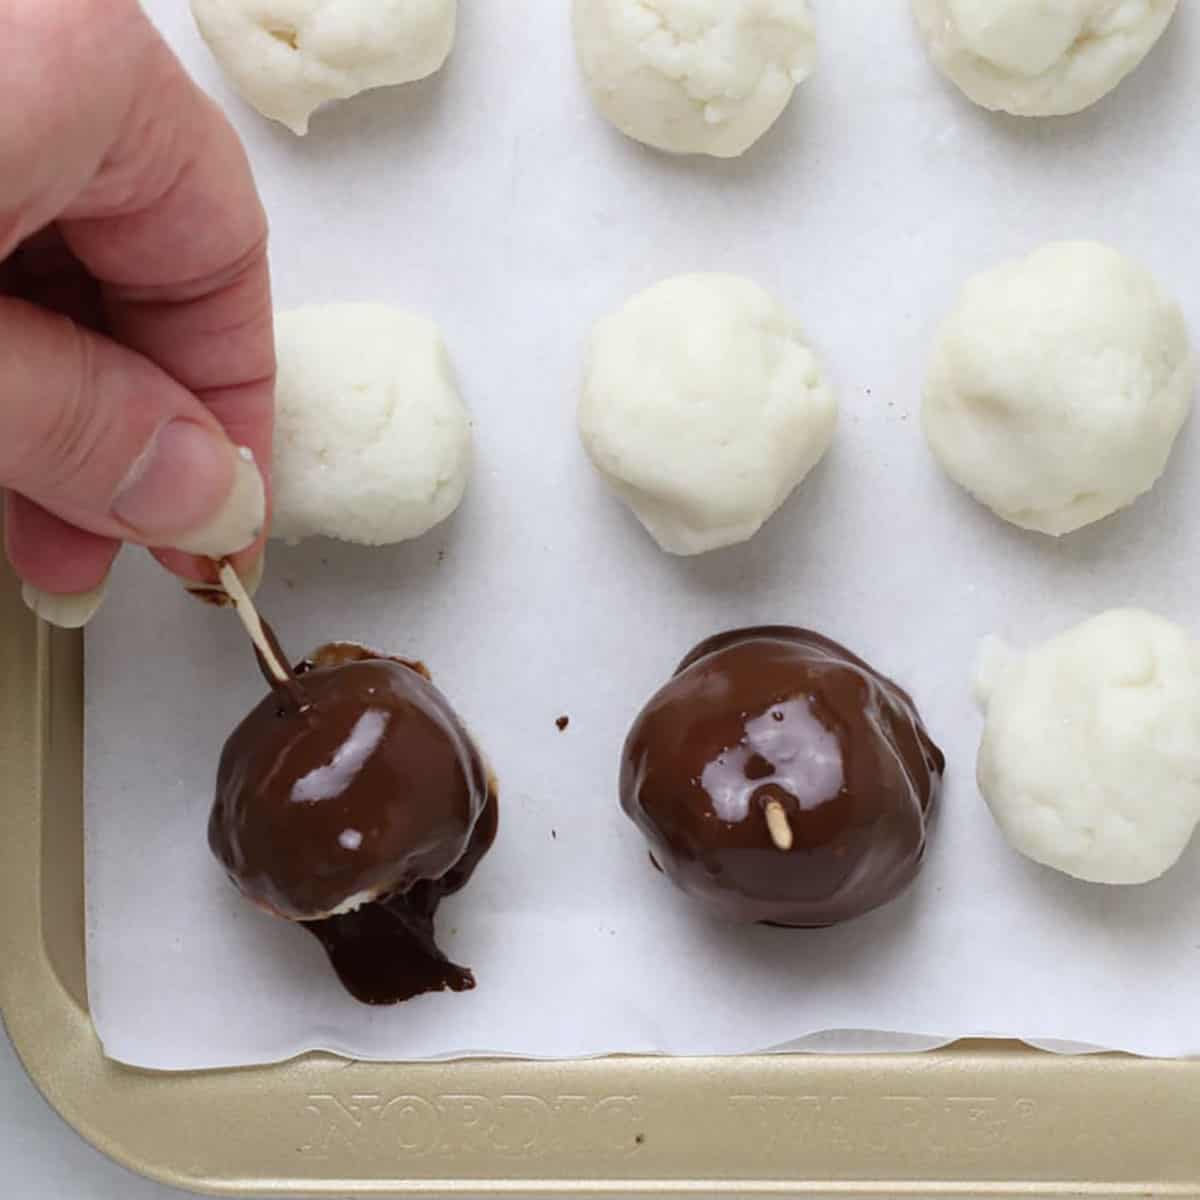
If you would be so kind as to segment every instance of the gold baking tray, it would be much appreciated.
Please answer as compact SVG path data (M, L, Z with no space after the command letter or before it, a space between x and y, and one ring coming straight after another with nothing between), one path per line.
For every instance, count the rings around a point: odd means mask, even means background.
M226 1195L607 1197L784 1196L1119 1196L1200 1197L1200 1063L1142 1061L1117 1055L1063 1059L1004 1043L969 1043L925 1056L784 1056L712 1059L615 1058L582 1062L478 1061L412 1065L365 1064L315 1054L272 1067L187 1074L148 1073L106 1061L89 1020L85 979L82 838L82 639L40 626L22 606L10 572L0 564L0 768L3 835L0 839L0 1009L16 1049L37 1087L79 1133L121 1164L173 1186Z

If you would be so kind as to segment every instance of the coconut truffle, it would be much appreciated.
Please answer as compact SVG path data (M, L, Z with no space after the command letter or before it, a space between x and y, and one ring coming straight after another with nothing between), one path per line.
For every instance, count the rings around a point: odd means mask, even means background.
M457 391L445 347L436 326L426 318L382 306L354 304L310 307L280 314L275 322L278 353L277 416L273 472L275 537L292 541L318 535L373 546L415 539L454 513L464 493L471 462L471 431L468 413Z
M914 880L921 865L946 760L929 736L909 695L843 646L810 630L774 626L731 631L709 639L693 650L635 720L625 744L620 769L620 804L650 842L652 859L674 883L716 915L732 921L816 928L849 920L893 900Z
M1200 645L1183 630L1161 617L1140 610L1114 610L1093 618L1022 654L995 638L985 641L977 670L976 691L986 719L977 765L977 783L1000 829L1015 849L1033 860L1083 880L1112 884L1140 884L1157 878L1178 861L1200 821Z
M604 116L630 138L671 153L734 157L743 153L771 127L787 107L796 86L810 76L816 57L814 30L807 0L581 0L574 0L574 29L578 58L593 99Z
M583 443L593 464L665 551L691 556L750 539L823 457L835 432L838 402L799 323L765 290L747 279L724 275L691 275L670 279L634 297L622 310L600 322L592 336L579 418Z
M242 96L263 115L283 123L299 136L307 133L310 115L323 103L350 97L368 89L412 82L435 73L446 62L455 38L457 0L191 0L192 12L203 38Z
M912 0L918 28L935 65L973 101L986 108L1023 116L1049 116L1075 113L1095 103L1111 91L1140 64L1165 31L1177 8L1176 0Z
M1182 314L1145 269L1109 248L1091 243L1054 244L973 278L938 334L925 386L923 424L931 449L949 476L1004 519L1024 528L1054 535L1066 534L1130 505L1158 481L1191 407L1195 381L1194 362Z
M223 747L209 826L209 847L245 898L269 912L301 924L321 942L342 982L360 1001L389 1005L428 991L463 991L475 986L471 971L449 961L436 944L434 922L439 902L465 885L495 839L498 817L497 787L469 733L421 664L387 657L348 642L323 647L285 678L269 675L273 690L239 725Z

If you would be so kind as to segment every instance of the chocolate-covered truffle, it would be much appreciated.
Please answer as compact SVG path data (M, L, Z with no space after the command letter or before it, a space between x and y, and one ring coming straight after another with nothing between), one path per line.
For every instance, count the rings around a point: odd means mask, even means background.
M650 840L653 858L677 885L729 919L801 927L825 926L852 918L894 899L915 877L924 854L927 822L944 770L944 757L929 737L908 694L848 650L819 634L788 627L766 627L725 633L700 644L638 716L624 746L620 780L621 806Z
M222 754L209 830L210 847L245 896L270 912L305 925L322 943L347 988L368 1003L391 1003L428 990L473 987L471 973L447 961L434 944L432 919L442 897L462 887L494 839L497 813L493 784L479 752L445 697L434 687L423 667L343 643L325 647L296 668L296 678L275 688L229 737Z

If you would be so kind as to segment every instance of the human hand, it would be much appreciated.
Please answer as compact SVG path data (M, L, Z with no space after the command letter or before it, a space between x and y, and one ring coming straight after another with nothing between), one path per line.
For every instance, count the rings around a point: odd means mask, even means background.
M243 149L231 126L189 78L133 0L0 0L0 331L0 488L5 489L5 541L29 606L59 625L83 625L98 607L108 573L122 541L148 546L167 567L187 580L212 581L214 557L232 556L244 579L260 571L267 505L263 471L270 463L275 368L264 215Z

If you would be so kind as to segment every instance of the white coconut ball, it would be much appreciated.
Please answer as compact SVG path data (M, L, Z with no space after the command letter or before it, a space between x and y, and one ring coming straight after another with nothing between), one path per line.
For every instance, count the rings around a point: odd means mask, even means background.
M797 321L763 288L744 278L711 274L671 278L634 297L622 310L598 323L591 340L579 420L583 443L594 465L665 551L692 556L752 537L827 452L837 424L837 403L820 363Z
M975 685L986 720L977 766L978 785L1005 837L1022 855L1080 879L1111 884L1140 884L1161 876L1179 859L1200 821L1200 644L1171 622L1142 610L1114 610L1092 618L1022 655L993 638L984 643Z
M298 135L306 134L311 114L325 102L347 98L369 89L414 81L432 75L445 63L455 39L457 0L191 0L192 11L202 36L243 97L261 113L288 126Z
M308 307L280 314L276 321L278 372L273 480L274 505L273 536L292 541L319 535L372 546L394 543L418 537L453 514L463 496L471 463L471 429L468 413L456 389L448 356L436 326L429 319L385 306L348 304Z
M986 108L1023 116L1048 116L1075 113L1095 103L1112 90L1141 63L1169 25L1178 0L912 0L918 26L934 64L974 102Z
M700 153L724 158L741 155L773 125L788 105L795 87L811 74L816 56L814 29L807 0L574 0L574 30L578 57L591 94L604 116L629 137L664 151L682 154Z
M1192 405L1194 362L1182 314L1146 270L1110 249L1092 243L1060 243L977 276L967 284L957 306L938 334L925 386L923 425L931 448L949 476L1004 519L1024 528L1061 536L1131 504L1158 481Z

